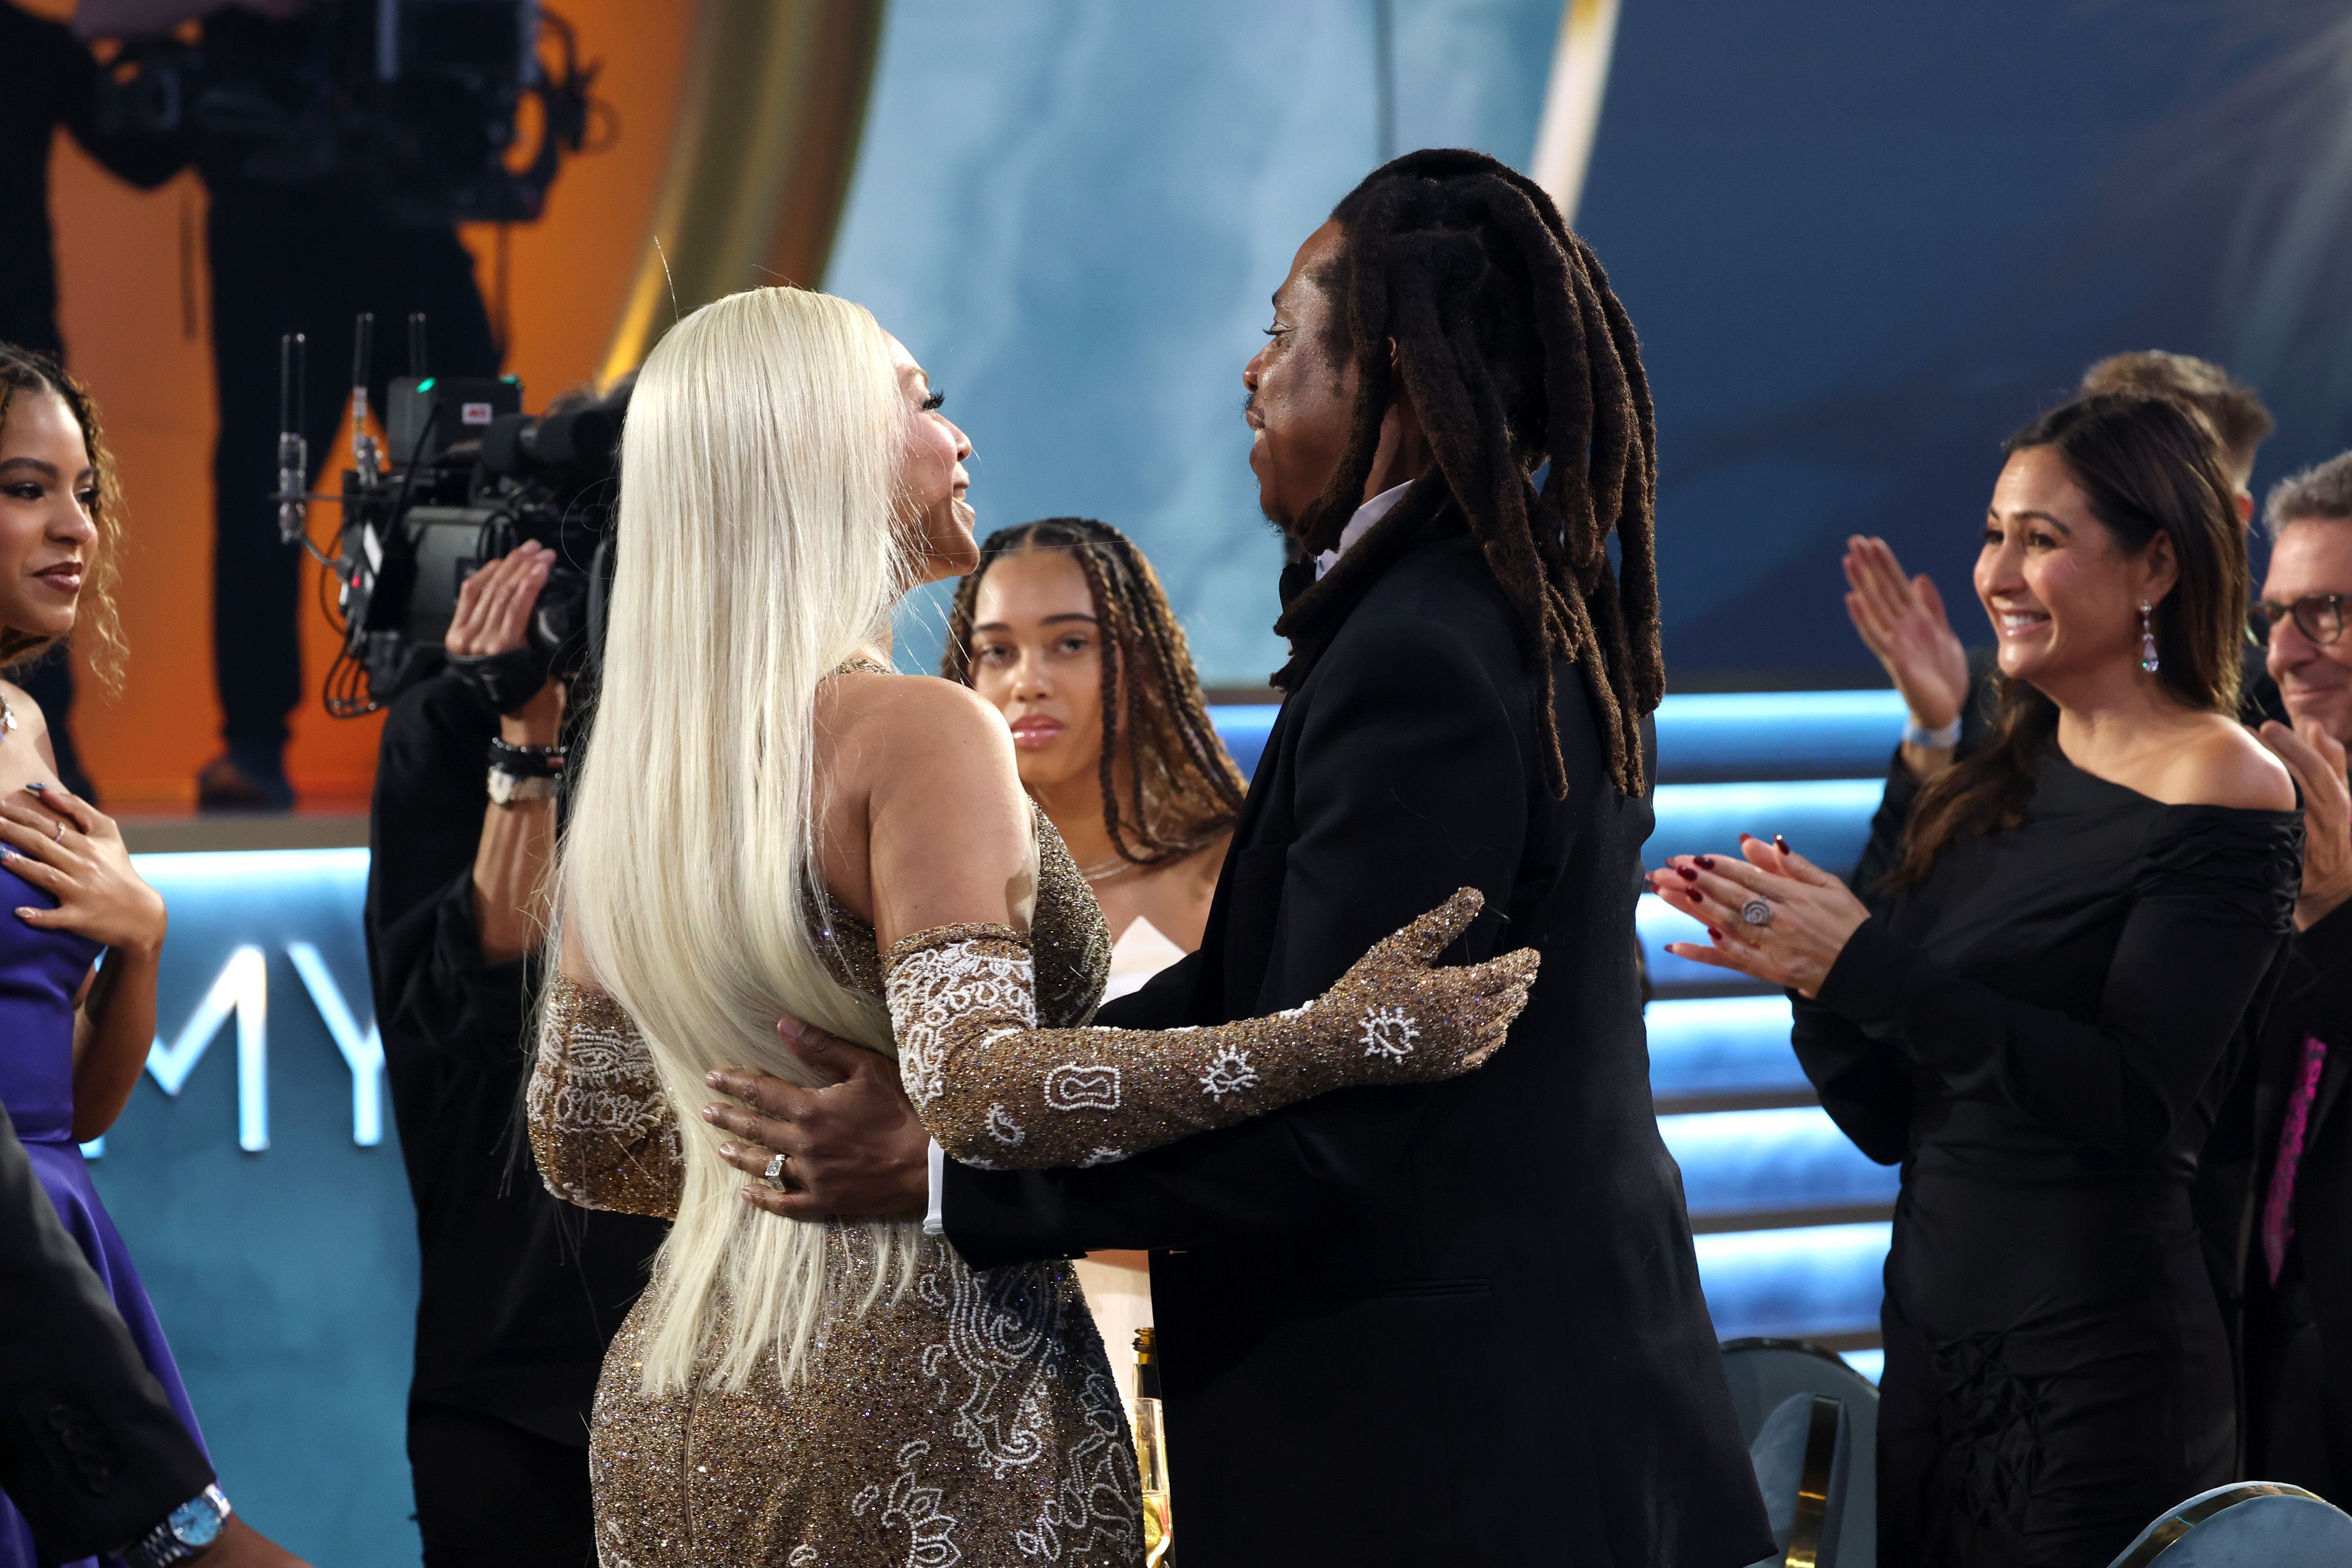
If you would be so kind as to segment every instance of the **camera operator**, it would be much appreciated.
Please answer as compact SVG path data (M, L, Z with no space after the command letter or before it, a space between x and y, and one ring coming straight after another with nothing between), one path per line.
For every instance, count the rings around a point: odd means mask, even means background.
M281 542L274 501L280 334L305 333L315 352L350 341L355 315L373 311L388 342L412 312L425 315L430 371L444 376L492 376L499 358L471 260L452 223L398 222L373 181L332 157L331 137L315 138L320 166L305 168L292 148L196 128L192 152L209 194L205 235L219 428L215 453L214 659L226 747L198 776L198 802L204 810L287 809L294 800L283 763L289 716L303 694L299 650L300 548ZM261 101L298 100L341 17L334 0L80 0L73 26L83 37L150 38L201 18L207 69ZM338 373L311 373L298 417L315 463L325 459L347 404L349 386ZM375 353L370 389L372 406L382 407L394 355Z
M411 684L393 705L383 734L371 822L372 862L367 914L373 977L394 1107L418 1215L422 1272L409 1446L426 1568L487 1563L575 1567L594 1561L586 1446L588 1412L605 1347L637 1293L666 1228L654 1220L577 1209L546 1193L518 1130L558 820L554 786L563 764L565 685L548 678L501 713L490 695L529 653L528 624L557 556L546 546L529 542L478 570L462 585L441 668Z

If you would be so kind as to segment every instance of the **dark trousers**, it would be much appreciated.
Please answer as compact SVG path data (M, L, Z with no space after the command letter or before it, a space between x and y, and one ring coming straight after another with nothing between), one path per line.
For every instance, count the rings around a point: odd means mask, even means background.
M242 767L273 772L302 689L299 634L301 548L279 542L276 503L280 335L301 331L308 339L307 394L299 415L313 465L329 488L338 487L349 453L327 451L350 397L354 318L373 310L377 327L369 396L379 413L389 377L407 372L405 319L414 310L427 314L429 372L455 376L495 374L499 358L470 258L452 229L397 228L341 193L241 184L214 189L207 230L219 433L215 456L215 528L213 644L225 738ZM312 515L311 534L323 546L340 508L322 507Z
M2352 1500L2352 1342L2340 1332L2343 1324L2320 1322L2307 1290L2292 1281L2283 1291L2259 1282L2249 1300L2244 1337L2248 1390L2248 1478L2300 1485L2342 1508Z
M425 1568L594 1568L595 1557L587 1448L562 1444L488 1416L441 1406L415 1406L409 1411L408 1443Z

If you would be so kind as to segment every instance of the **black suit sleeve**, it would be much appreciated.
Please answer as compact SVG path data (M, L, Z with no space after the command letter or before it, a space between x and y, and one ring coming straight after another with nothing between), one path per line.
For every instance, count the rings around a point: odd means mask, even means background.
M1475 962L1496 955L1509 936L1503 920L1526 827L1530 760L1520 752L1526 737L1485 669L1454 633L1433 621L1417 620L1360 648L1351 664L1324 671L1295 755L1297 838L1289 846L1240 851L1279 858L1279 864L1237 862L1223 894L1230 901L1242 876L1281 878L1271 932L1264 994L1233 1005L1270 1013L1320 995L1370 946L1465 885L1482 889L1489 907L1447 957ZM1112 1165L1079 1170L988 1174L949 1164L942 1197L948 1238L975 1268L1108 1248L1187 1249L1276 1240L1315 1228L1364 1186L1370 1171L1402 1157L1427 1088L1352 1089ZM1185 977L1177 976L1156 996L1146 987L1140 1007L1171 1007Z
M371 829L372 855L367 924L379 1020L390 1066L398 1072L425 1054L458 1065L512 1068L531 986L528 961L485 962L474 914L472 870L487 810L483 758L497 730L497 716L454 678L442 674L404 694L388 719L381 750Z
M4 1111L0 1108L0 1488L24 1514L47 1561L69 1561L118 1548L147 1531L213 1482L215 1474L151 1375L106 1291L58 1217Z

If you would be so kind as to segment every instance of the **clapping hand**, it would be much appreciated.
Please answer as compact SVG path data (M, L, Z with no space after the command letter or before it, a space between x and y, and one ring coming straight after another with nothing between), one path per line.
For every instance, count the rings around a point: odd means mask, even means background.
M1881 538L1858 537L1850 538L1843 564L1850 588L1845 603L1856 630L1885 667L1917 726L1929 730L1943 729L1961 715L1969 683L1966 652L1951 628L1937 589L1928 576L1907 577L1891 548Z
M1796 854L1777 838L1771 844L1743 833L1740 858L1705 855L1671 857L1665 866L1650 873L1651 888L1671 905L1706 925L1712 944L1670 943L1665 950L1691 961L1737 971L1813 998L1849 938L1870 917L1867 909L1841 881Z
M2314 718L2302 718L2291 728L2273 719L2261 726L2260 737L2294 773L2303 796L2305 834L2305 872L2294 918L2298 929L2308 929L2352 897L2352 788L2347 788L2347 749Z

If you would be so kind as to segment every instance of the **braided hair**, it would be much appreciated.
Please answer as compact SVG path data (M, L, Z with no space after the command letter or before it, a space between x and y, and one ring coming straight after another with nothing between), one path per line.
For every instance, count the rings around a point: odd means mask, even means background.
M95 476L97 497L89 511L99 537L89 553L77 623L95 673L111 693L121 690L121 669L127 649L111 591L118 578L121 497L115 462L103 438L97 407L83 386L47 356L0 341L0 429L19 397L55 394L66 404L83 437ZM0 626L0 672L26 665L56 644L58 639L41 637L17 628Z
M1150 866L1190 856L1230 830L1239 812L1245 785L1211 722L1184 633L1150 563L1125 535L1102 522L1081 517L1055 517L997 530L983 542L979 564L962 579L952 601L941 675L971 686L971 633L979 586L996 560L1042 549L1066 551L1085 576L1101 636L1103 737L1099 778L1105 826L1115 851L1127 862ZM1128 765L1128 800L1120 800L1116 764L1123 750Z
M1487 155L1465 150L1410 152L1372 172L1335 209L1342 246L1323 281L1335 304L1328 354L1360 373L1349 444L1329 486L1303 517L1301 543L1309 553L1331 549L1364 491L1392 392L1390 349L1442 475L1521 625L1537 679L1536 716L1547 783L1556 800L1569 789L1555 711L1553 658L1578 663L1601 723L1612 776L1628 795L1644 790L1641 720L1657 707L1664 690L1654 543L1655 431L1652 400L1633 328L1599 262L1538 185ZM1621 560L1612 570L1607 541L1615 534ZM1548 463L1540 489L1529 477Z

